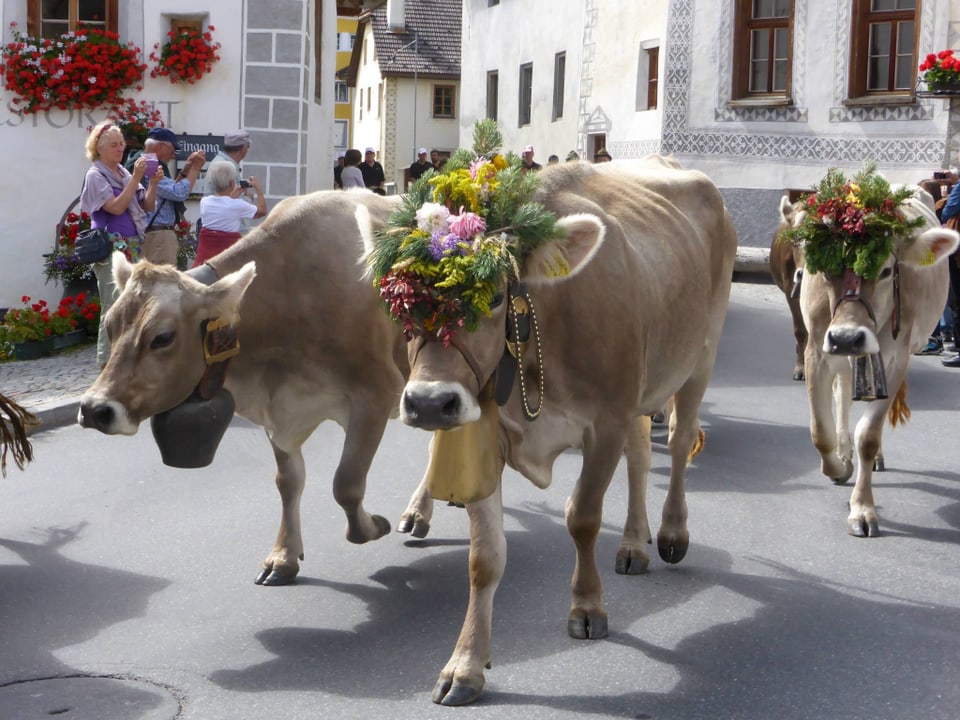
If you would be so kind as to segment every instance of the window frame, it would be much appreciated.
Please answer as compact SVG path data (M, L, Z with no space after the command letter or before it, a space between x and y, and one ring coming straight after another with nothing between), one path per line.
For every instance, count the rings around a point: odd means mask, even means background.
M554 61L554 78L552 108L552 121L563 119L565 88L565 76L566 54L565 50L555 54Z
M443 84L434 84L432 90L432 104L431 102L432 116L435 119L456 119L456 85L445 83ZM449 104L449 113L444 112L440 106ZM441 97L449 93L449 99Z
M733 103L762 104L785 104L791 102L792 92L792 74L794 58L794 44L795 0L789 0L789 7L786 15L772 18L753 18L753 0L736 0L735 6L731 98ZM767 57L769 88L762 91L752 91L750 87L752 64L752 40L754 30L768 29L771 33L771 49L774 45L776 30L787 29L786 77L785 86L782 90L773 90L771 84L775 75L776 57Z
M518 127L523 127L532 123L532 100L533 78L533 63L529 62L520 64L518 76Z
M487 71L486 82L486 117L497 121L499 108L499 74L498 70Z
M42 0L27 0L27 33L32 37L41 37L42 23ZM116 33L118 32L118 0L103 0L105 17L104 26L107 30ZM79 0L68 0L68 27L70 31L76 30L79 20Z
M912 101L915 93L919 60L919 40L921 0L915 1L913 9L872 10L870 1L854 2L851 20L848 92L848 99L855 101ZM888 68L887 69L887 89L868 89L870 57L870 27L881 22L890 22L893 27ZM905 88L889 87L895 83L897 48L897 42L899 38L899 24L905 21L913 22L913 50L912 59L907 61L911 70L911 80Z
M638 53L637 74L637 85L635 109L637 112L658 109L659 63L659 44L649 44L645 43L640 46Z

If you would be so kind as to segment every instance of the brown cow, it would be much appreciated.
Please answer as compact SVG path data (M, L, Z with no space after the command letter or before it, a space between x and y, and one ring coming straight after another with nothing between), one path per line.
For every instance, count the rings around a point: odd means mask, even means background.
M804 381L804 352L807 340L807 333L800 309L799 294L803 266L802 251L782 233L793 225L793 216L802 208L802 203L790 203L789 196L784 195L781 200L780 208L781 222L775 231L773 240L771 244L769 261L771 274L777 287L784 293L792 318L796 342L795 351L796 355L793 380Z
M506 552L499 473L507 463L541 488L550 485L553 460L568 447L583 450L582 471L567 505L566 522L576 548L572 603L567 625L571 637L596 639L607 635L607 618L594 554L604 494L622 454L627 452L631 497L625 541L642 565L650 533L642 495L650 462L649 417L676 396L670 428L671 477L657 540L660 557L673 564L684 558L689 540L684 489L685 465L699 434L698 408L710 379L728 302L737 243L735 230L719 192L702 173L683 170L663 158L641 162L615 162L598 166L572 162L543 169L538 199L558 216L567 234L563 242L541 245L526 258L519 277L528 287L543 344L533 342L516 375L533 388L539 358L543 364L542 408L535 422L524 418L529 397L516 389L499 412L499 450L495 452L496 486L489 498L466 504L470 519L470 600L460 638L433 691L433 701L448 705L467 704L480 696L490 658L493 596L504 571ZM507 297L474 332L458 331L451 347L419 337L410 343L411 374L401 401L401 418L408 424L430 430L456 428L480 417L479 391L493 374L504 351L507 310L514 300ZM557 278L556 267L570 267L570 275Z
M800 300L803 318L810 335L805 354L805 370L811 416L811 440L821 456L822 474L841 484L853 475L853 444L848 427L852 392L851 359L881 352L888 388L903 388L911 354L925 344L944 307L949 284L945 260L958 244L958 234L940 227L928 194L918 188L915 195L903 203L900 209L908 219L923 217L926 223L907 239L897 241L876 281L857 280L806 271L801 285ZM868 403L856 427L855 436L859 466L849 505L848 532L857 537L873 537L879 534L879 520L872 493L872 474L881 443L884 418L899 397L902 403L902 391ZM797 226L803 219L802 211L793 218Z
M407 366L401 332L383 311L359 264L364 246L361 235L382 224L396 204L395 198L384 198L367 191L343 192L328 191L284 200L277 205L263 224L208 263L220 279L208 286L172 268L142 263L132 266L116 253L113 268L122 292L105 319L112 341L112 354L102 373L82 398L79 422L109 434L134 434L142 421L174 406L189 396L205 371L200 324L211 317L236 323L242 300L242 320L239 324L240 353L229 363L225 386L235 397L237 412L265 429L276 458L282 517L276 542L255 581L269 585L292 583L303 555L299 505L306 475L301 447L319 423L331 418L346 430L341 458L333 479L334 496L347 515L346 539L360 544L389 533L389 521L363 509L366 476L389 416L395 416Z

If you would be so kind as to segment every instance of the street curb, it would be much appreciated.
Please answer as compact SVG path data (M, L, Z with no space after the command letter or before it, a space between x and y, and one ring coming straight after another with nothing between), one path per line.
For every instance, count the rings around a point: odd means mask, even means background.
M36 408L26 408L38 419L38 424L27 427L27 434L32 435L39 432L66 426L76 423L79 409L79 399L63 401L54 401L43 404Z

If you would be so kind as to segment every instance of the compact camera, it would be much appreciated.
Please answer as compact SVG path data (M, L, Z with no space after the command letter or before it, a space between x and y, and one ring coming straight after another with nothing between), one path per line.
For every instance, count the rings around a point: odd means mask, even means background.
M247 188L251 187L251 186L250 182L242 178L239 182L239 187L246 189Z
M943 171L935 171L933 174L933 178L939 180L943 180L948 178L948 173Z

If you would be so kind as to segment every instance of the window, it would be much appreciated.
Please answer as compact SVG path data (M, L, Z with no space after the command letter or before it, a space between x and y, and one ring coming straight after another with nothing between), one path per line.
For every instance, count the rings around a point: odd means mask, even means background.
M532 94L533 66L531 62L520 66L519 75L519 103L518 124L522 126L531 124L532 106Z
M366 90L366 109L369 114L371 107L371 102L372 88L368 87Z
M498 116L498 71L491 71L487 73L486 96L486 117L490 119L497 120Z
M347 52L352 51L356 37L354 33L340 32L338 35L338 41L337 50L341 52Z
M565 82L565 51L555 54L554 73L553 102L552 119L556 120L563 117Z
M916 56L917 10L917 0L865 0L854 3L851 34L850 86L849 95L854 98L882 94L902 94L912 92L915 82L915 72L918 61Z
M78 24L94 27L100 27L117 32L117 0L28 0L27 5L28 14L27 29L28 35L53 38L71 30L75 30Z
M794 0L737 0L734 39L734 55L732 93L733 99L759 98L788 98L790 94Z
M433 118L454 118L455 96L456 86L448 85L435 85L433 89Z
M349 88L345 82L341 81L335 81L335 103L350 103L350 95Z
M652 110L657 108L658 85L659 47L655 45L647 47L642 45L638 57L636 111Z
M382 110L383 88L383 83L378 83L378 91L377 114L377 118L382 118Z

